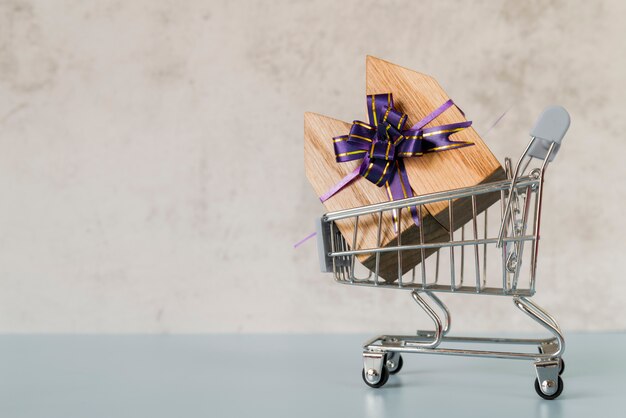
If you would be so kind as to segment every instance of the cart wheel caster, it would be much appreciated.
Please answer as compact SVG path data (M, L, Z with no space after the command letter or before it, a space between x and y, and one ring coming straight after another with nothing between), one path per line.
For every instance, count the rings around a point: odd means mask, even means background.
M560 376L558 377L557 386L557 391L550 395L546 395L542 390L541 384L540 384L538 379L536 377L534 386L536 391L538 395L544 399L548 400L552 400L557 398L562 392L563 390L563 382ZM551 381L549 381L553 384L555 382Z
M559 373L557 374L561 375L564 373L565 369L565 363L563 359L561 358L559 358L559 362L560 364L559 369ZM543 352L543 351L540 347L538 350L538 351L541 355Z
M390 375L393 375L399 373L403 366L403 359L401 355L397 354L392 360L387 360L386 364L386 368L387 368Z
M376 373L374 369L370 369L366 371L364 368L362 371L362 377L364 382L369 386L373 388L379 388L385 385L389 378L389 372L387 368L383 367L381 371L381 375L380 380L376 383L371 383L368 379L368 373Z

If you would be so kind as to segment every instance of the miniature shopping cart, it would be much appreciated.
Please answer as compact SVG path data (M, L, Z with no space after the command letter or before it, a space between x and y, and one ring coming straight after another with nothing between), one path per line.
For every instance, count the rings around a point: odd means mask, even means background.
M409 290L413 299L434 322L434 331L419 331L414 335L381 335L368 340L363 347L363 379L367 385L378 389L387 382L390 374L398 373L404 364L401 354L414 353L530 360L534 362L536 374L535 389L543 399L556 399L564 389L560 375L563 371L564 338L558 324L550 314L530 300L535 291L543 184L547 166L555 158L570 122L569 114L562 107L552 106L544 111L531 132L531 140L513 170L510 159L505 160L506 180L324 214L318 225L318 242L322 271L333 273L336 281L343 284ZM451 320L449 311L436 292L441 292L512 297L515 306L550 332L552 337L542 339L510 338L480 338L448 336ZM396 244L390 247L358 248L359 220L377 223L379 238L383 219L392 219L389 213L394 211L395 219L399 219L402 211L415 206L420 214L424 205L440 202L448 204L450 232L444 241L426 242L420 226L420 243ZM379 278L380 253L395 252L401 267L403 253L421 251L421 263L404 275L400 267L397 277L393 282ZM459 199L470 199L473 211L472 219L465 225L455 229L453 203ZM363 254L376 255L376 265L373 271L357 272L355 257ZM476 202L478 196L495 193L500 204L478 214ZM510 351L494 351L449 347L460 344L473 343L509 346ZM349 219L355 226L353 240L347 240L338 232L337 223ZM510 346L533 345L538 351L515 352ZM489 227L487 212L499 222ZM433 253L427 258L426 251Z

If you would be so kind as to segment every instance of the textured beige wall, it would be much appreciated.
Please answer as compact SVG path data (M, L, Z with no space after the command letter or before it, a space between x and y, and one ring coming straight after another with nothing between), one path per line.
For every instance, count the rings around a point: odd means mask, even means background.
M482 132L510 105L508 116L485 138L497 157L517 156L525 144L529 127L545 104L560 103L569 109L574 123L547 181L537 301L551 310L566 329L626 329L623 253L626 156L625 123L626 52L625 3L618 1L494 1L472 2L426 1L367 2L347 1L303 2L101 1L97 2L0 0L0 332L322 332L410 330L427 322L419 317L407 293L338 286L319 272L313 242L294 251L290 245L311 231L313 219L324 212L304 177L302 158L302 112L316 111L347 120L364 116L364 55L375 55L436 76ZM514 309L510 299L448 297L457 327L473 330L531 329L530 323Z

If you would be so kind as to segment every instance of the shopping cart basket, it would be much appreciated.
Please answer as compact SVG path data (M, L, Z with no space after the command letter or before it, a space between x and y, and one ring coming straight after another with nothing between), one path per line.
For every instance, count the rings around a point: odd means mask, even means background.
M367 385L376 388L383 386L391 374L398 373L404 364L401 354L414 353L532 360L536 372L535 389L544 399L554 399L562 393L564 339L558 324L549 313L530 300L535 290L543 184L547 166L555 158L570 122L569 114L562 107L552 106L544 111L531 132L531 140L513 170L510 159L505 160L506 180L334 212L325 214L318 223L318 244L322 271L333 273L336 281L341 284L410 290L413 299L434 322L434 331L419 331L414 335L381 335L368 340L363 347L363 379ZM441 292L512 297L514 305L549 331L553 336L544 339L455 337L449 335L451 319L449 310L435 292ZM377 225L380 238L383 219L401 219L401 212L415 206L422 213L424 205L440 202L448 204L450 232L444 241L425 242L423 231L419 228L420 243L396 244L390 247L358 248L359 222ZM398 258L397 281L384 280L379 277L380 255L384 252L395 252ZM455 228L453 204L458 199L470 199L473 213L471 220L460 228ZM478 214L476 202L478 195L497 193L500 206L495 217L493 207ZM421 252L421 263L406 274L402 274L402 254L411 251ZM357 273L356 255L370 254L376 257L376 268L363 274ZM509 345L510 352L447 347L461 343ZM347 240L338 232L337 222L348 220L354 225L354 236ZM517 352L510 347L533 344L538 350L534 352ZM499 221L489 229L488 213ZM498 260L487 270L487 261L494 257ZM471 235L466 239L466 228ZM393 210L395 217L388 216ZM433 255L427 258L427 251Z

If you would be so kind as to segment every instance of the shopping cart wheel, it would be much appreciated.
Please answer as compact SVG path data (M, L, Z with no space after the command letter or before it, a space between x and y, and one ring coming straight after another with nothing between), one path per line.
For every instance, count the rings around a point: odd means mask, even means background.
M372 383L368 380L367 375L368 371L365 370L365 367L362 371L362 377L364 382L369 386L373 388L379 388L385 385L387 382L389 378L389 373L388 368L384 366L381 371L381 375L380 380L376 383Z
M538 379L536 377L534 386L536 391L538 395L544 399L548 400L552 400L555 399L562 393L563 389L563 382L560 376L558 377L557 386L558 384L556 392L550 395L546 395L542 390L541 386Z
M396 354L393 358L388 358L386 364L388 370L390 375L393 375L399 373L403 366L403 359L401 355L400 354Z

